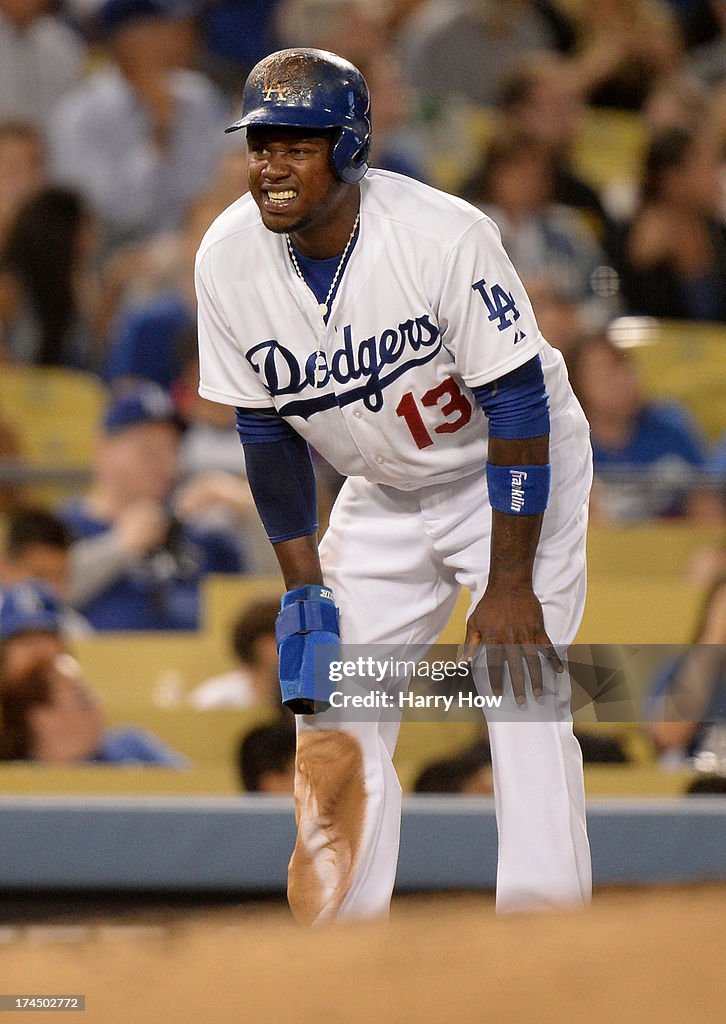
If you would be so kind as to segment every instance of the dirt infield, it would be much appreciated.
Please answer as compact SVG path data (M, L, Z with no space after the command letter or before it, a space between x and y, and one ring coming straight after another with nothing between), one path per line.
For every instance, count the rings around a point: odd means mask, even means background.
M490 898L471 896L406 899L396 903L390 924L350 925L307 931L290 924L283 908L250 907L216 912L164 925L93 924L51 932L28 926L0 937L0 993L86 993L86 1012L43 1013L42 1018L91 1024L331 1024L664 1024L722 1024L726 1021L726 977L724 951L726 931L726 887L699 888L621 892L600 895L589 913L533 915L494 919Z

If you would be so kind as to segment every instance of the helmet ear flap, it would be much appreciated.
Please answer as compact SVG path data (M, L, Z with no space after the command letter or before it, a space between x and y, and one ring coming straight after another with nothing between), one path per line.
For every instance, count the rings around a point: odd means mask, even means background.
M356 181L365 174L368 169L368 161L370 150L370 143L364 143L352 157L349 165L351 169L356 175Z
M368 169L368 159L370 148L370 139L363 139L350 128L342 128L338 140L332 145L331 156L335 172L339 179L347 183L355 183L361 180Z

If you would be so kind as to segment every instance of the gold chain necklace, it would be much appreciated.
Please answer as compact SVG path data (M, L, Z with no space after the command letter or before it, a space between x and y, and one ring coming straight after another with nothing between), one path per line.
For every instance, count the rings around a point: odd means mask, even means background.
M328 315L330 302L350 248L356 233L359 223L360 215L358 212L352 230L339 261L329 289L324 302L318 304L319 311L323 319ZM294 250L290 235L286 233L285 236L291 260L298 277L308 287L297 260ZM320 353L318 350L318 358Z

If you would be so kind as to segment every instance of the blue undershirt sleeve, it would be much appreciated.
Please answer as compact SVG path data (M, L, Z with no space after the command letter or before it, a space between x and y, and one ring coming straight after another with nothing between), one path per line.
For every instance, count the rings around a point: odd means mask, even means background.
M306 441L274 410L236 408L237 428L244 450L247 476L256 506L270 541L274 544L315 533L318 529L316 483L310 452Z
M540 358L535 357L509 373L480 387L472 388L473 393L488 418L489 436L493 438L521 439L546 435L550 431L549 404Z

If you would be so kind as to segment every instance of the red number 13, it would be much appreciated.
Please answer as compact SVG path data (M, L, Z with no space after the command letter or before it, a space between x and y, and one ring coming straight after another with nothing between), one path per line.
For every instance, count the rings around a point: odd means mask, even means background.
M448 398L439 408L445 421L434 427L434 432L438 434L454 433L466 425L471 419L472 407L453 378L448 377L437 386L426 392L421 398L421 404L425 407L439 406L442 399ZM418 448L422 449L434 444L434 440L426 427L413 393L409 391L403 395L395 410L397 415L403 418Z

